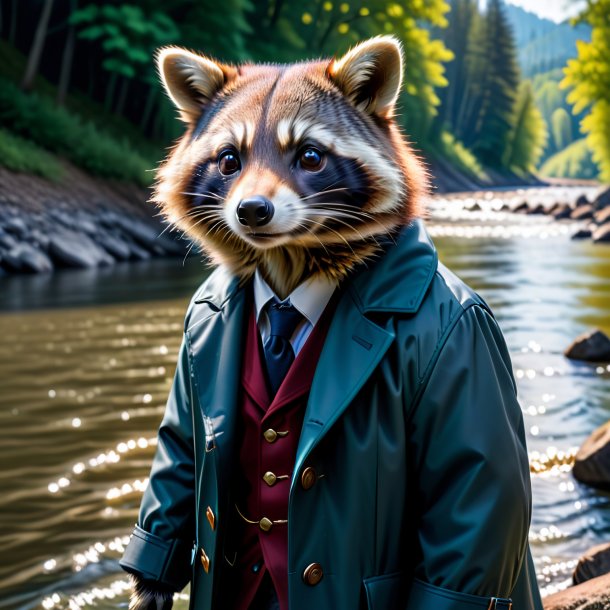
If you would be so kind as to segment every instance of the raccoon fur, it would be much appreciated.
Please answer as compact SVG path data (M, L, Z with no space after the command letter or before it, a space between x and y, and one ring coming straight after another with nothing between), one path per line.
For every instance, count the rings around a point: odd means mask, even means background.
M224 265L245 281L258 269L280 298L285 298L297 285L314 274L324 274L339 282L355 267L379 253L381 236L388 237L421 212L422 195L427 191L427 176L422 164L407 143L395 121L395 105L402 85L403 59L400 44L394 37L380 36L361 43L339 59L311 61L285 65L262 64L228 65L180 48L164 48L158 55L159 76L188 128L159 170L154 197L167 221L199 243L213 264Z

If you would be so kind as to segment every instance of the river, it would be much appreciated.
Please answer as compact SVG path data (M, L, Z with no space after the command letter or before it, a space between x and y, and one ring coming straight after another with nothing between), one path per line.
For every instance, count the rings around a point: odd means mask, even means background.
M117 563L133 526L155 446L155 436L173 376L185 308L190 296L207 271L195 255L185 261L171 260L122 265L97 271L61 272L52 276L0 278L0 462L0 608L21 609L126 608L128 582ZM589 546L610 540L610 496L578 484L571 476L571 456L586 436L610 417L610 369L568 361L561 353L574 337L595 326L610 332L610 246L569 240L574 224L552 222L547 217L511 215L494 210L523 193L490 193L481 197L481 211L467 211L472 199L433 201L430 228L442 261L479 292L492 307L505 334L510 349L526 425L532 475L534 506L530 538L543 595L568 586L575 561ZM529 197L557 199L576 196L569 188L530 192ZM188 599L184 593L174 607L186 609Z

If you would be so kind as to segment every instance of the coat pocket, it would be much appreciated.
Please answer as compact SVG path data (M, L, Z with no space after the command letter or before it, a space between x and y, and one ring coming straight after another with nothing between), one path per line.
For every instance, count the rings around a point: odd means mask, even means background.
M406 591L405 578L402 573L398 572L389 574L367 578L363 580L366 596L368 610L404 610L406 603Z
M446 610L510 610L512 604L509 599L485 597L458 592L432 585L418 579L414 579L409 595L406 610L419 610L423 609Z

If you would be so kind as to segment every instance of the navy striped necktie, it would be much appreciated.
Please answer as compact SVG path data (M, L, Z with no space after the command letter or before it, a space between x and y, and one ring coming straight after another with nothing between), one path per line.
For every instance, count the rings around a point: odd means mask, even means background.
M281 303L276 300L269 305L267 312L270 325L270 333L264 344L264 350L270 387L273 397L275 395L295 358L294 352L290 340L298 324L304 319L302 314L293 306L289 302Z

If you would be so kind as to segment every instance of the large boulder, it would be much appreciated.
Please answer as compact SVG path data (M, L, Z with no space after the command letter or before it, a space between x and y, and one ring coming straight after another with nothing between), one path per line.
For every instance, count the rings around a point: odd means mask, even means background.
M577 453L573 469L573 474L576 479L581 482L599 489L610 489L610 420L595 430L584 442Z
M130 245L120 238L107 232L102 230L98 230L94 237L95 241L117 260L122 261L128 260L131 256Z
M19 217L14 216L7 218L4 222L4 229L8 232L12 233L17 236L21 238L25 236L28 232L28 228L26 224L23 219Z
M610 188L601 193L595 200L593 204L597 210L610 206Z
M49 253L59 266L78 268L90 268L112 264L114 261L113 257L86 235L75 232L68 229L59 230L49 237Z
M587 228L582 228L577 231L573 234L571 235L571 239L575 240L586 239L591 238L592 234L592 233L591 229Z
M571 359L588 361L589 362L610 362L610 338L600 330L594 330L579 336L573 342L564 352L565 356Z
M570 218L574 220L583 220L593 218L594 209L592 205L583 205L578 207L571 212Z
M547 597L543 601L544 610L602 610L610 608L610 574L607 574L578 585L571 587Z
M552 212L553 217L557 220L569 218L572 212L572 208L568 204L564 203L558 203L554 208Z
M579 584L600 576L610 573L610 543L604 543L591 548L580 558L573 574L573 580L574 584Z
M604 208L595 212L594 217L595 222L599 225L601 225L607 222L610 222L610 205Z
M594 242L599 243L605 243L610 242L610 222L606 222L606 223L602 225L593 232L592 237Z
M23 273L38 273L53 271L53 265L50 259L45 253L26 243L21 243L16 245L2 256L2 264L6 269L12 272Z

